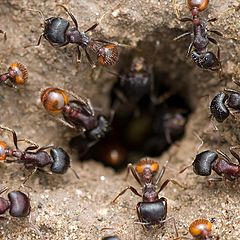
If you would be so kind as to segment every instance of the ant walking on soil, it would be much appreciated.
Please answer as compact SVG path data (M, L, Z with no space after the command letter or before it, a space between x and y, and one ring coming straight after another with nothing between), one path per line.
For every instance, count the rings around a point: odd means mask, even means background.
M4 161L6 163L16 163L23 164L25 168L31 170L31 172L25 179L22 185L24 185L29 178L38 170L45 172L44 167L50 165L50 169L52 173L63 174L67 171L70 166L70 158L66 151L61 148L54 147L51 145L40 147L35 143L27 139L22 139L18 140L17 135L15 131L9 128L0 125L1 129L8 131L12 133L13 141L15 149L8 146L4 141L0 141L0 161ZM21 151L18 147L18 141L24 141L32 145ZM77 178L79 178L76 172L72 169L75 174ZM50 149L50 154L44 150Z
M163 176L166 169L165 165L159 172L159 164L155 161L148 159L143 159L135 166L135 170L131 164L128 165L128 174L130 170L136 180L142 188L142 194L138 193L138 192L134 187L130 186L126 187L123 191L121 191L113 201L114 202L129 189L137 196L142 197L143 201L138 203L136 208L137 208L138 219L145 229L149 230L154 228L154 226L161 228L165 222L170 220L174 221L174 226L176 233L176 237L178 234L176 227L175 220L173 217L166 219L167 215L167 199L163 197L159 198L159 193L167 186L169 182L176 184L182 187L178 182L172 179L168 179L163 182L159 189L157 189L159 183Z
M198 67L214 71L219 71L220 74L222 69L220 58L220 48L216 40L209 36L209 32L213 33L219 36L223 36L222 33L215 30L211 30L207 28L207 23L216 21L218 18L213 18L205 21L200 18L199 13L205 10L208 6L209 0L203 0L199 1L193 0L188 0L188 7L192 14L193 18L183 18L181 19L178 17L179 20L183 22L188 22L188 21L192 22L193 26L193 31L187 32L173 39L178 40L189 35L193 35L193 39L189 46L187 53L187 57L191 54L192 60L196 63ZM217 57L213 52L206 50L210 41L217 46ZM194 50L192 50L194 46Z
M96 23L89 28L83 32L79 31L78 27L78 23L74 15L63 5L59 4L56 6L62 7L67 13L70 17L74 24L71 28L69 21L60 17L51 17L46 20L41 10L27 9L26 10L34 11L40 13L44 23L44 28L43 32L40 36L38 41L36 45L28 45L24 47L39 46L43 37L53 46L57 47L61 47L67 45L71 43L77 45L76 47L78 56L77 57L77 62L81 62L81 52L80 47L84 50L87 58L92 68L95 68L96 66L95 62L91 58L88 49L95 53L97 56L97 61L100 65L105 66L110 66L116 64L118 60L118 45L120 45L107 40L97 39L93 39L86 33L93 31L100 23Z

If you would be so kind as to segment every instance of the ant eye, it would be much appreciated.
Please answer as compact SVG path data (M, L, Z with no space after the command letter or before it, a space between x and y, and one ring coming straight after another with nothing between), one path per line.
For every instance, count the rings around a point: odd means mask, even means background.
M28 78L28 73L27 69L23 64L19 63L14 63L12 64L11 64L8 70L10 76L14 81L14 83L21 85L25 84Z
M0 141L0 160L5 160L6 158L6 151L5 151L7 148L8 147L6 143L2 141Z
M63 90L56 88L48 88L44 90L43 90L41 94L41 101L43 105L46 110L47 111L53 114L56 114L61 112L63 107L68 103L68 98L66 94Z
M102 47L98 50L98 60L99 64L106 66L110 66L116 64L119 55L117 45L113 44L108 44Z

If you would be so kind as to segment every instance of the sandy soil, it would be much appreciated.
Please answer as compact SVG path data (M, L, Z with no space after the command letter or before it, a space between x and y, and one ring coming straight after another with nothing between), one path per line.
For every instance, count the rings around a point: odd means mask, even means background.
M47 115L40 105L39 92L44 87L53 86L74 91L76 93L90 98L93 105L108 113L109 90L116 79L99 67L95 72L95 80L91 76L92 71L85 59L82 64L75 64L76 52L74 46L58 49L52 47L44 39L40 47L23 49L24 45L37 42L38 38L42 31L38 14L20 10L24 8L41 9L46 17L61 15L63 17L68 17L56 4L61 3L66 5L78 19L81 29L86 29L98 20L103 14L107 13L94 34L126 44L131 47L121 49L122 57L114 70L116 71L125 64L124 56L139 52L151 62L152 53L157 53L153 63L157 73L163 70L169 73L170 80L166 80L170 87L179 91L193 109L184 138L180 141L178 147L173 146L170 150L157 159L162 166L169 159L168 169L165 178L173 177L188 188L184 190L170 184L161 194L168 199L168 217L175 217L180 236L188 236L188 225L196 218L216 219L213 232L214 236L220 235L221 239L239 239L240 210L238 206L239 198L239 184L221 182L210 186L204 177L199 177L193 174L190 169L178 176L177 171L191 163L196 154L199 141L193 133L196 132L203 136L205 142L201 150L209 148L228 150L229 146L237 144L240 137L239 120L231 118L221 125L217 124L219 131L216 135L209 127L208 99L226 86L236 88L232 82L232 78L240 79L240 21L240 11L235 11L234 7L239 6L239 0L225 1L212 0L207 11L203 15L207 18L218 16L219 20L215 22L213 28L223 32L224 38L219 38L223 68L223 79L219 80L217 74L201 70L184 57L190 40L175 42L171 40L192 26L180 23L176 18L173 1L141 0L103 1L91 0L49 1L2 0L0 4L0 28L6 31L8 38L6 42L0 40L1 73L13 62L18 61L25 64L29 71L29 81L26 86L16 89L0 86L0 99L1 103L0 114L1 123L16 130L20 138L28 138L42 145L53 143L66 149L71 153L73 168L81 175L78 181L70 169L64 176L35 174L28 184L32 189L25 189L32 199L32 210L31 221L41 232L43 239L98 239L107 234L118 234L121 239L175 239L174 229L170 222L160 231L144 232L142 227L134 223L137 219L135 207L140 199L129 192L118 200L116 204L111 204L111 200L125 187L130 184L139 188L131 176L128 181L124 181L125 172L117 174L112 170L92 161L81 163L77 160L77 155L67 146L71 137L78 135L76 131L70 130L58 123ZM1 239L40 239L39 235L28 225L28 220L1 219L0 234ZM25 171L21 167L1 163L1 188L7 186L13 190L21 184ZM178 0L176 5L182 16L190 16L183 0ZM5 133L1 137L10 143L11 139ZM110 231L100 229L106 227L114 228ZM155 44L158 40L159 46L156 51Z

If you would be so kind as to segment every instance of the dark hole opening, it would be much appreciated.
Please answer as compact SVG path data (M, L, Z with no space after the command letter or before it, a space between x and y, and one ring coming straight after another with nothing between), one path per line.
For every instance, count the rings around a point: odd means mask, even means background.
M74 137L70 143L71 147L77 149L81 160L93 159L113 168L116 170L121 170L129 163L135 163L141 158L148 156L151 157L158 157L173 144L184 136L185 128L191 110L187 103L186 92L182 89L176 89L168 83L172 80L167 72L159 71L157 67L144 62L148 66L143 70L142 66L136 66L131 68L131 64L129 60L124 64L120 64L123 68L119 71L117 83L113 85L110 96L111 100L111 109L114 109L115 114L111 125L111 129L107 135L92 145L86 153L83 147L87 140L80 136ZM149 79L151 78L151 85L147 84L142 88L142 86L132 87L132 81L144 81ZM135 59L131 54L124 59ZM125 79L130 80L127 84Z

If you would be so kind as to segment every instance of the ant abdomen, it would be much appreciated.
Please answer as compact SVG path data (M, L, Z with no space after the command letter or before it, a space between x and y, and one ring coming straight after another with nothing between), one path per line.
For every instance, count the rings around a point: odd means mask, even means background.
M226 106L225 103L228 98L228 95L226 93L222 92L219 92L212 100L210 106L210 111L213 117L219 122L223 122L229 115L229 110Z
M211 175L212 165L214 161L218 158L218 154L217 153L213 151L208 150L206 151L202 152L197 155L192 165L193 165L193 170L195 174L202 176L207 176Z
M11 205L10 207L10 211L9 211L11 216L16 217L25 217L29 215L31 210L30 201L28 197L23 193L19 191L13 191L9 193L8 192L8 197Z
M53 160L53 162L50 168L52 172L59 174L63 174L67 171L70 166L70 158L68 154L61 148L52 148L50 151L50 155L52 156Z

